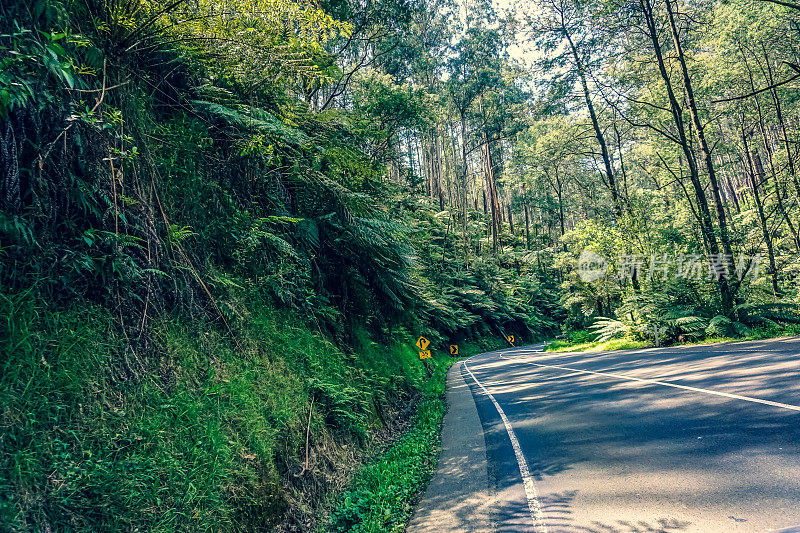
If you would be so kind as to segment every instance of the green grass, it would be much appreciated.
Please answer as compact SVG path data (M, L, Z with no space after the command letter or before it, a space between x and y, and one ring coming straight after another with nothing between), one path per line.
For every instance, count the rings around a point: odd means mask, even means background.
M800 335L800 324L784 324L786 325L776 327L752 328L744 335L737 337L708 337L701 339L680 343L680 345L707 344L712 344L730 342L737 342L757 340L762 340L775 338L796 336Z
M547 346L545 351L550 352L592 352L616 350L637 349L652 347L651 343L624 338L622 339L614 339L603 342L596 341L574 344L560 340L554 341Z
M409 427L398 440L360 470L343 494L336 501L326 530L342 532L368 532L403 531L413 511L413 507L418 495L424 490L435 470L440 449L441 427L446 408L445 399L445 383L447 370L455 359L444 355L436 355L430 359L431 376L422 389L422 397ZM503 339L486 339L479 341L460 345L460 352L463 357L507 346Z
M408 430L374 462L361 469L353 482L341 498L331 517L330 530L345 532L369 532L402 531L413 509L414 496L426 485L436 464L438 454L441 422L445 411L445 404L439 395L428 392L419 403ZM433 380L443 381L440 376L446 365L437 362Z
M168 316L154 320L151 333L154 350L131 351L106 310L85 303L68 310L57 310L30 294L0 294L0 446L0 522L7 531L67 530L232 531L269 529L283 523L311 523L319 514L331 488L329 480L355 469L354 461L367 457L379 443L373 441L388 419L416 397L423 397L413 426L420 431L407 434L408 453L438 437L429 430L441 420L440 383L444 365L430 379L409 338L396 338L388 348L370 341L364 333L356 332L354 353L346 353L290 316L251 304L247 322L234 327L240 344L234 344L217 324ZM308 471L303 472L307 426L311 459Z
M550 352L593 352L617 350L630 350L654 347L652 342L639 341L627 338L622 338L602 342L596 341L573 343L569 339L552 341L546 346L545 351ZM674 345L684 346L769 339L779 337L800 335L800 324L787 324L783 326L764 328L754 328L749 330L747 334L739 337L709 337L682 342Z

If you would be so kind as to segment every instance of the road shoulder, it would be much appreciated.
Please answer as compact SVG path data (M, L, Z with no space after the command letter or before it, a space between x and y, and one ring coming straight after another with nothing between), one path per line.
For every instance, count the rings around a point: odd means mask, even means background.
M407 528L411 533L467 531L494 531L491 516L494 497L488 483L486 448L483 429L470 388L464 380L461 370L463 360L450 367L447 378L447 395L448 411L444 420L442 432L442 447L437 471L419 503Z

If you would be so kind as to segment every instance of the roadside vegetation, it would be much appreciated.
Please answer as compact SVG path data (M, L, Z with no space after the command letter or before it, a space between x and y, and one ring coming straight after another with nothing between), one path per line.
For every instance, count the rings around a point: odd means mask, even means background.
M641 337L637 339L627 336L606 340L597 340L601 335L591 331L570 331L545 345L545 351L552 352L595 352L615 350L632 350L657 347L653 341ZM725 336L703 335L690 338L685 338L680 342L667 344L687 345L696 344L707 344L768 339L780 337L787 337L800 335L800 324L789 324L750 329L740 334ZM669 343L669 337L664 340Z
M506 13L489 1L214 0L13 0L0 4L0 524L13 531L176 530L400 530L434 465L448 345L475 346L514 336L516 345L560 335L553 349L635 347L795 333L800 322L800 221L798 7L786 2L584 2L535 0ZM413 343L420 334L431 339L432 360L421 361ZM521 57L518 44L538 51Z
M448 344L515 335L522 341L555 331L563 314L555 284L516 252L477 255L456 236L458 208L427 197L413 181L415 171L392 149L399 125L422 124L430 111L415 91L343 72L345 56L374 49L377 32L391 51L422 6L319 5L299 2L234 2L221 12L217 3L67 1L5 2L0 8L0 336L0 524L13 531L112 530L311 530L330 523L373 524L390 488L355 482L361 494L369 494L364 513L350 513L335 499L367 461L397 475L403 498L393 499L392 524L401 524L435 459ZM423 363L413 343L420 334L430 338L435 358ZM387 175L391 167L402 170L402 180ZM408 455L424 444L427 456Z
M351 532L364 532L403 531L413 512L413 507L436 469L439 452L441 423L447 408L445 401L445 381L447 370L456 359L440 355L428 361L433 374L423 388L416 413L403 435L386 450L362 468L344 493L340 495L331 516L330 528L334 531ZM494 339L460 346L461 358L487 351L508 346L504 339Z

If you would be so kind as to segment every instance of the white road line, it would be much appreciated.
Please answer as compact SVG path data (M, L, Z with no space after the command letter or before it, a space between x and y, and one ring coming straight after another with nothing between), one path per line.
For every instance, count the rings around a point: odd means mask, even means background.
M795 411L800 411L800 406L785 404L757 398L688 386L667 382L643 378L638 378L621 374L606 373L553 365L547 365L535 363L527 361L520 361L520 362L538 367L558 369L573 372L633 381L675 388L712 395L758 403ZM508 359L501 355L502 358Z
M544 533L548 532L547 528L544 522L544 516L538 499L538 495L534 481L531 475L526 461L515 433L509 421L502 408L493 396L475 376L471 371L465 361L463 365L474 381L488 397L492 402L501 418L508 434L512 447L514 451L521 475L530 513L536 529Z

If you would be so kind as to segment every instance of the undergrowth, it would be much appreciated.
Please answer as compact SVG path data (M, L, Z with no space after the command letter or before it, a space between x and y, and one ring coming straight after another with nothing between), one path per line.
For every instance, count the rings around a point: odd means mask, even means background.
M622 339L615 339L603 342L595 341L573 344L563 340L556 340L549 344L544 351L553 352L572 352L595 351L620 350L627 349L638 349L652 346L652 343L624 338Z
M112 530L174 531L239 530L307 527L315 522L322 501L330 490L343 487L358 464L381 436L398 431L393 425L423 393L416 421L440 417L431 383L427 373L408 338L396 338L389 348L370 342L365 333L356 333L358 357L345 353L286 314L252 304L247 325L237 329L234 343L217 324L168 316L156 319L153 331L159 361L138 361L106 310L92 304L77 304L69 310L56 310L29 292L0 295L0 350L5 354L0 365L0 521L6 529L21 531ZM160 369L131 379L124 369L135 365ZM412 431L404 439L417 442Z
M446 409L445 388L447 370L455 359L439 353L429 360L430 376L421 389L422 397L409 427L397 441L359 471L350 485L338 498L325 529L341 532L377 533L387 531L403 531L413 511L413 506L435 471L440 448L441 426ZM462 357L506 346L501 339L488 338L480 342L473 342L459 347Z
M654 342L633 339L626 337L604 341L572 342L574 337L582 339L591 338L591 332L572 332L577 335L570 335L563 339L558 339L551 342L546 346L545 351L550 352L590 352L620 350L631 350L655 347ZM767 339L779 337L800 335L800 324L786 324L767 327L751 328L739 336L712 336L675 343L677 345L710 344L717 343Z

